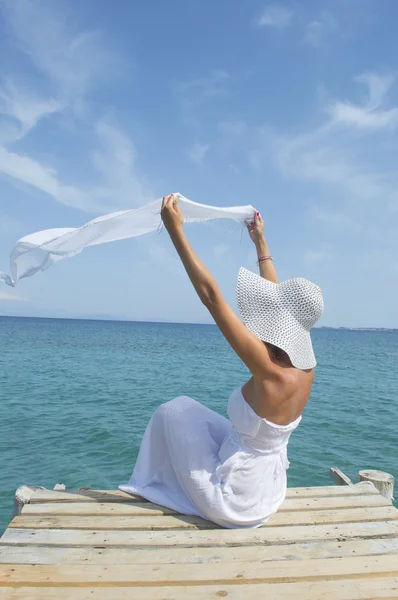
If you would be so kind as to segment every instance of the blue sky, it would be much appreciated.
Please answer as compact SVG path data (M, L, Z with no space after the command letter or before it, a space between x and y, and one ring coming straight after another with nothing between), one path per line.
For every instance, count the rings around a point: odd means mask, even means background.
M9 252L19 237L44 228L79 226L99 214L136 206L175 190L196 201L217 205L253 204L262 214L280 279L304 275L323 287L326 310L321 324L335 326L398 327L398 170L398 125L397 36L398 4L393 0L286 1L277 3L254 0L151 1L144 3L106 0L60 1L1 0L0 37L0 267L7 272ZM37 276L21 281L16 289L0 286L0 314L74 317L106 315L127 319L207 322L211 321L193 292L165 231L137 239L91 248ZM246 232L217 225L190 225L185 229L195 249L213 272L228 300L235 307L234 286L239 265L256 270L255 253Z

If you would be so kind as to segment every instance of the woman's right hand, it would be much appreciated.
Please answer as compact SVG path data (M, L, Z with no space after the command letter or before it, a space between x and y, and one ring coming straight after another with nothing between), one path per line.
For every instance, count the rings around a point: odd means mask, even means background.
M256 212L253 221L247 222L247 228L251 239L256 246L260 244L264 241L264 223L262 218L259 212Z

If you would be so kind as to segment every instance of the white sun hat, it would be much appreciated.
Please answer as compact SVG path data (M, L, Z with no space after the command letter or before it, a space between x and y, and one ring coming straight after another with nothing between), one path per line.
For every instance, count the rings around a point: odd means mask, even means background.
M237 301L242 321L250 331L263 341L278 347L286 352L295 367L304 370L314 368L316 364L310 333L311 327L318 321L322 314L324 305L321 289L313 283L303 278L292 279L276 284L244 268L240 268L238 276L236 290Z

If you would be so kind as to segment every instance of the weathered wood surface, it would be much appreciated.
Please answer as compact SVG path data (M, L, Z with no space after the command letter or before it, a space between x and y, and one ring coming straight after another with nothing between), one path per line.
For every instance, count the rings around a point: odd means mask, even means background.
M352 485L353 483L351 479L337 467L332 467L329 472L331 479L333 480L336 485Z
M0 588L0 600L188 600L219 600L223 598L230 600L258 600L263 598L267 600L377 600L382 599L391 600L398 597L398 577L372 578L365 578L286 583L216 585L151 587L114 587L110 588L106 586L94 587L22 587L18 588L8 587Z
M363 470L358 473L359 482L370 482L374 485L381 495L382 495L391 502L395 501L394 500L394 478L391 474L384 472L376 470Z
M0 547L0 564L100 564L104 565L123 564L156 564L242 562L285 560L294 560L359 556L374 556L398 553L398 537L393 538L381 538L353 539L346 541L324 540L312 542L298 542L294 544L214 547L197 547L193 548L179 547L147 547L145 552L134 546L117 547L67 546L39 545L13 545Z
M199 518L180 515L169 509L154 505L138 497L133 498L119 491L92 490L66 491L34 490L27 494L29 503L24 505L20 516L15 517L0 541L0 600L64 600L117 600L125 599L150 600L197 600L226 598L240 600L293 598L347 600L377 598L398 598L398 510L369 483L332 487L290 489L284 504L263 528L251 530L225 530Z
M105 516L160 515L173 515L178 514L171 509L146 502L80 502L57 501L50 504L45 502L28 504L24 507L24 515L44 515L48 516L59 515L68 516L81 515ZM287 498L278 513L314 510L322 510L369 507L392 506L390 501L377 494L349 495L325 497Z
M337 524L310 526L276 527L265 527L255 530L206 530L185 531L181 530L167 531L126 531L109 529L92 531L88 530L35 529L33 530L9 528L0 541L5 544L24 544L70 546L106 546L120 547L124 546L153 547L202 547L211 546L218 547L242 545L285 544L308 541L321 541L327 539L344 541L348 539L357 538L367 539L398 536L398 521L375 521L370 523Z
M113 584L118 587L127 585L148 586L170 585L177 582L183 585L195 586L199 584L210 585L228 585L238 578L240 584L251 584L303 581L312 581L341 578L355 578L362 577L370 571L373 576L398 576L397 556L391 555L386 557L360 557L269 562L265 564L257 561L246 563L197 564L194 569L187 564L146 565L145 570L142 566L130 565L113 565L111 569L96 565L0 565L0 585L39 585L43 586L52 585L62 586L83 584L89 586Z
M46 516L42 515L25 515L15 517L10 525L10 528L23 529L60 529L105 530L109 529L127 531L138 531L151 530L155 531L170 530L193 529L210 530L219 529L214 524L199 517L178 515L113 516L110 522L106 515L71 515ZM361 523L377 521L398 520L398 510L391 506L369 507L305 511L279 512L271 517L267 523L267 527L302 525L315 525L331 523Z
M119 490L94 490L87 488L83 488L78 490L62 491L45 490L39 489L35 490L30 499L30 503L55 502L63 501L74 502L88 501L97 502L145 502L144 499L138 496L133 496ZM331 486L325 486L294 488L288 488L287 493L287 499L292 498L335 497L333 496L362 495L369 495L367 494L380 495L371 482L363 482L346 488Z

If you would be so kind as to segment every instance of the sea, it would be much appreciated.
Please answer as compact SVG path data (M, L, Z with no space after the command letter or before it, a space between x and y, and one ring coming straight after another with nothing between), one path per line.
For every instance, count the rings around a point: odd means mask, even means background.
M64 483L68 488L89 487L100 489L113 489L129 480L145 427L154 410L162 403L180 395L188 395L226 416L226 404L231 391L248 379L249 373L225 341L216 326L210 325L0 317L0 533L6 528L11 517L15 490L22 485L37 485L52 489L56 483ZM337 466L355 481L360 469L379 469L391 473L398 479L398 330L354 330L321 328L313 330L313 340L318 363L313 391L299 427L293 434L289 446L288 486L330 485L329 467Z

